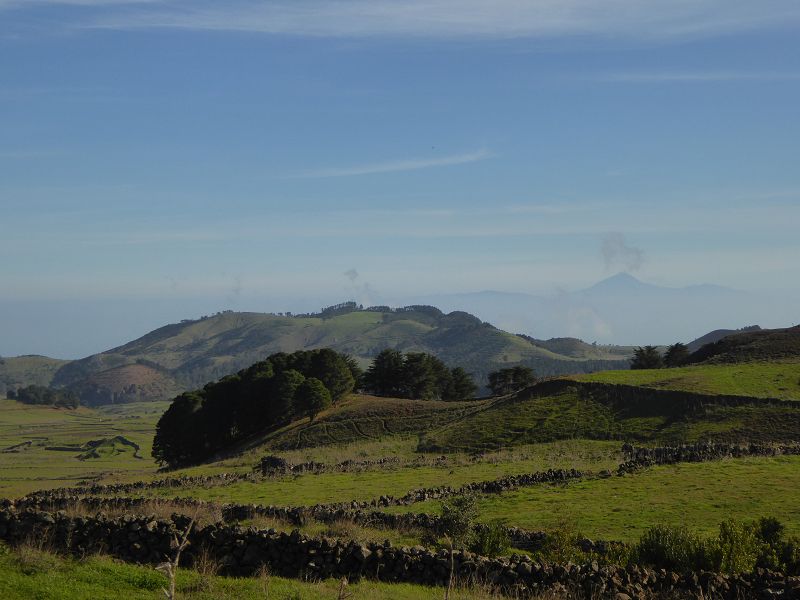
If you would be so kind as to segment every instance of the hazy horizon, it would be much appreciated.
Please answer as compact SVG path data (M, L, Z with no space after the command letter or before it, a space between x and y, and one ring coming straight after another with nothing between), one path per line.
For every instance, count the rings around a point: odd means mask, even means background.
M369 305L490 290L550 297L576 292L623 270L653 285L678 288L708 283L770 299L759 305L727 303L728 312L698 307L709 326L687 318L680 335L723 327L790 325L800 291L800 117L800 5L792 0L663 2L565 0L560 2L413 0L258 1L157 0L0 0L0 305L0 355L38 353L73 358L118 345L161 325L222 310L309 311L350 298ZM539 336L583 334L590 340L647 343L673 341L638 325L629 331L603 308L576 303L566 315L545 306L537 318L507 314L506 326L529 327Z
M122 345L162 326L212 315L224 311L266 313L314 313L325 307L345 301L354 301L366 307L384 305L394 308L423 303L435 306L446 312L457 310L469 312L501 329L542 339L558 337L576 337L588 342L615 345L669 344L678 341L688 342L714 329L737 329L752 325L773 328L795 326L799 320L795 308L800 300L792 297L784 298L701 284L677 288L654 286L621 272L584 288L570 291L560 289L548 294L486 290L465 293L386 297L374 294L369 297L332 293L327 297L305 298L254 298L240 294L219 299L207 298L158 299L144 298L121 300L108 304L106 300L84 301L39 301L19 303L0 301L0 323L6 335L0 340L0 356L39 354L62 359L77 359ZM693 310L710 306L718 304L713 315ZM592 294L594 289L613 283L599 294ZM22 341L17 351L13 346L14 339ZM631 281L639 289L631 290L626 287ZM18 318L25 313L32 314L30 319ZM728 306L718 306L722 298Z

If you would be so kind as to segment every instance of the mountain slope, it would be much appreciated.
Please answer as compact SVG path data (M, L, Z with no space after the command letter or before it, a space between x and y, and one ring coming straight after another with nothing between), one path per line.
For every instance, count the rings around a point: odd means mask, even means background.
M35 355L27 355L9 358L0 358L0 395L5 394L10 389L15 389L29 385L49 386L58 370L70 361Z
M224 313L198 320L168 325L120 347L64 365L55 375L52 384L80 390L92 389L91 384L102 372L113 381L112 397L130 388L138 399L155 378L159 383L151 386L151 399L164 399L160 390L194 388L255 363L273 353L327 347L352 355L365 364L382 349L389 347L404 351L420 351L432 353L451 366L462 366L482 381L489 372L505 365L522 363L530 366L540 375L579 373L611 368L623 368L628 364L626 355L605 352L572 356L558 353L539 343L502 331L466 313L460 312L445 314L433 307L417 306L400 309L355 309L330 315L287 316L259 313ZM134 364L142 365L137 369L120 369ZM95 389L93 397L102 396Z
M744 331L726 336L713 343L704 345L690 356L690 363L710 362L715 363L735 363L751 361L770 361L800 357L800 326L784 329L752 330Z
M739 329L718 329L710 332L688 343L687 345L689 352L694 352L698 350L704 345L716 342L729 335L745 332L762 330L757 324Z

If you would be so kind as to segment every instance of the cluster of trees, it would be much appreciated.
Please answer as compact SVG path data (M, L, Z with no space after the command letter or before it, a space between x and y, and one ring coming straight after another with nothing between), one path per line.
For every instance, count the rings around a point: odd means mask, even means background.
M389 348L380 352L366 372L362 372L353 358L330 349L320 349L289 354L278 353L237 373L208 384L201 389L183 393L176 397L157 425L152 454L160 463L174 467L188 465L206 460L228 447L257 433L281 426L295 419L305 417L313 420L318 413L356 389L380 396L430 400L462 400L474 397L479 388L470 374L460 367L450 368L433 355L420 352L403 353ZM490 388L495 395L510 393L536 383L532 370L526 367L514 367L490 373Z
M523 366L514 367L502 369L489 373L488 378L489 389L493 395L506 395L533 385L536 381L535 374L531 368Z
M77 393L68 389L54 389L42 386L35 385L31 385L14 391L9 389L6 395L8 399L14 399L25 404L40 405L48 405L57 407L74 409L80 405L80 399Z
M668 347L663 356L656 346L637 347L634 352L634 356L631 360L631 369L657 369L667 367L677 367L685 365L689 362L690 352L685 344L678 342Z
M478 388L471 376L461 367L449 368L440 360L431 354L416 352L404 354L394 349L386 349L379 353L363 377L362 384L363 390L374 395L414 399L462 400L473 397Z
M234 443L258 432L281 425L299 417L313 418L321 411L352 391L362 374L357 364L352 358L329 349L320 349L289 354L278 353L237 373L208 384L204 388L179 395L158 422L153 447L153 456L161 463L175 467L202 461Z

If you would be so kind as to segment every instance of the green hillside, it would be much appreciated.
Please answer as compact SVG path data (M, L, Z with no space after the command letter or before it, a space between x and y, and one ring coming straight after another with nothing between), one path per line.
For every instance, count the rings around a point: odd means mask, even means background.
M796 357L800 356L800 326L790 328L766 330L751 330L739 332L725 337L713 343L705 345L691 355L690 362L695 363L706 362L723 363L777 360Z
M55 375L60 368L69 363L69 361L34 355L26 355L15 357L0 357L0 395L4 395L7 390L32 385L49 386Z
M649 388L688 391L714 395L730 395L775 398L800 401L800 359L789 359L773 362L764 362L721 364L706 364L675 368L610 371L600 372L575 377L576 381L598 382L602 383L632 385Z
M452 402L411 400L354 395L323 413L313 422L303 419L262 437L250 441L243 447L265 446L271 449L291 449L360 442L370 442L393 436L417 435L474 412L486 406L490 401L474 401Z
M450 366L461 366L482 382L490 371L508 365L521 363L531 367L540 375L579 373L626 366L628 349L613 347L594 347L574 339L566 343L553 342L553 348L569 348L567 355L544 347L550 343L524 338L498 329L466 313L456 312L445 315L434 307L410 307L405 309L356 309L333 311L307 316L285 316L261 313L222 313L211 317L168 325L120 347L63 365L53 377L53 385L70 387L95 399L114 398L118 401L170 398L175 390L192 389L248 366L274 353L326 347L352 355L364 364L384 348L391 347L405 352L418 351L434 354ZM121 368L141 364L141 369Z
M789 441L800 439L800 401L800 369L800 360L771 363L754 363L727 365L701 365L677 369L613 371L545 382L509 397L497 399L474 413L431 432L424 439L422 447L428 450L479 450L573 438L633 440L647 442L680 443L711 439L723 441ZM763 402L767 398L782 399L787 402Z

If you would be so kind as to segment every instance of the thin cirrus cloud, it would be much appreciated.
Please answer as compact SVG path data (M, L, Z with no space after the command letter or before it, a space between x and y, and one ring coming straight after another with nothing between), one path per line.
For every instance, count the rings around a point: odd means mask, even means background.
M288 176L292 178L321 178L346 177L409 171L473 163L491 158L493 154L487 150L483 149L475 152L432 158L421 158L398 160L340 167L328 167L304 171Z
M250 32L328 37L357 37L390 36L513 38L528 37L552 37L568 35L604 37L624 37L648 40L716 35L800 23L800 4L795 0L664 0L496 0L407 0L401 3L394 0L234 0L227 2L204 0L143 1L105 0L57 0L57 2L97 7L99 12L79 22L85 27L118 29L159 28ZM0 0L0 5L19 6L18 0Z

